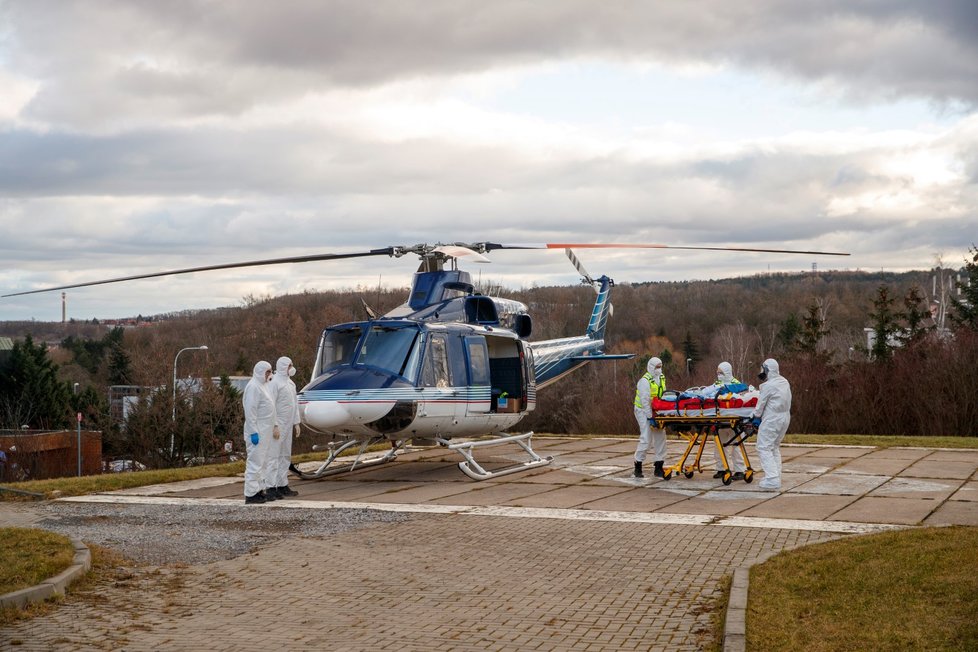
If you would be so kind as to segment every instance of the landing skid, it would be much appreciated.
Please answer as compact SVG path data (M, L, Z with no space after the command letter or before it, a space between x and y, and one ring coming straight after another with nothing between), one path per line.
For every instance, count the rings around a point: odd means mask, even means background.
M354 440L345 441L340 447L334 449L333 445L329 446L330 454L320 467L313 472L303 472L294 465L290 463L289 470L301 479L306 480L313 480L357 469L383 464L394 460L404 441L399 441L388 451L383 455L361 460L363 454L370 445L390 441L382 436L361 442ZM360 450L355 460L351 463L329 468L336 458L344 452L357 444L360 444Z
M484 480L550 464L554 460L552 456L542 457L533 451L530 440L533 435L533 431L522 434L468 442L452 443L442 438L436 438L438 443L458 453L464 457L465 461L459 463L459 467L466 475L475 480ZM482 467L474 458L472 452L473 448L497 446L508 443L516 443L520 446L531 456L530 460L510 466L490 471Z

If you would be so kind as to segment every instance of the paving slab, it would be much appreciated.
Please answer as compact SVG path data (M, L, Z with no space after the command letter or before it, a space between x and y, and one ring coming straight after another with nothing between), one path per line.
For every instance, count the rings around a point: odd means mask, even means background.
M517 498L501 503L507 505L525 507L579 508L589 503L630 490L627 486L611 487L577 485L565 487L559 487L553 490Z
M932 461L928 458L915 463L900 473L901 476L914 477L935 478L969 479L978 469L978 462L950 461Z
M897 475L914 463L910 460L895 458L889 458L877 457L873 453L845 462L834 470L840 473L855 473L875 475L887 475L892 476Z
M978 468L978 450L938 450L930 453L926 458L927 461L940 461L969 462L975 464Z
M806 494L851 495L862 495L886 482L889 478L888 476L841 473L834 471L817 477L791 489L792 492Z
M896 459L917 460L924 458L933 452L931 449L908 447L890 447L874 451L870 454L875 457Z
M956 493L951 496L949 500L957 501L978 502L978 482L972 481L968 481L963 484Z
M467 494L472 491L473 487L458 483L427 482L404 489L391 491L370 497L370 502L408 504L429 502L441 498ZM466 503L465 499L456 502Z
M745 510L739 515L763 518L824 520L858 499L853 496L802 495L781 493L760 504Z
M537 483L511 482L489 485L482 485L466 493L430 500L430 504L460 504L459 495L464 496L464 505L497 505L514 499L557 489L560 485Z
M885 523L915 525L919 524L940 506L940 501L929 499L897 498L865 496L858 499L848 506L831 515L831 520L836 520L865 523Z
M829 447L815 448L806 454L807 457L821 457L847 459L852 459L860 457L869 453L876 449L869 447L827 446Z
M585 509L633 512L652 512L661 510L667 511L663 508L682 502L690 496L643 487L633 489L591 502L581 507Z
M380 482L343 482L310 484L295 488L301 493L296 499L303 500L352 501L363 500L394 491L398 491L419 486L419 483L388 481Z
M738 492L725 494L718 492L710 492L704 495L691 497L684 501L670 505L667 510L669 513L686 514L731 515L740 513L769 500L772 494L760 492Z
M962 485L962 481L928 479L906 478L895 477L868 493L869 496L880 496L914 498L926 498L944 501L959 490Z
M978 526L978 510L973 502L957 501L948 501L941 505L930 515L924 520L923 524L937 526L957 525Z

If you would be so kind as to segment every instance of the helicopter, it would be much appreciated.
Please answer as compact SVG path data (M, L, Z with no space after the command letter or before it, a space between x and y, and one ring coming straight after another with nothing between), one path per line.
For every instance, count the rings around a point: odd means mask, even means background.
M459 469L473 480L484 480L550 464L554 458L537 454L531 446L533 432L506 434L536 407L536 392L589 363L632 358L635 354L607 354L603 337L613 309L610 297L614 281L606 276L590 277L572 250L586 248L666 249L845 255L841 253L769 249L631 244L562 243L529 244L457 243L396 246L351 253L330 253L205 266L80 283L2 295L6 297L178 274L265 265L375 256L402 257L413 253L421 259L405 303L379 317L364 303L369 319L327 326L321 334L310 382L297 393L302 427L329 438L327 458L315 470L305 471L291 464L289 470L301 479L313 479L393 461L408 445L440 445L462 456ZM578 336L531 342L532 319L525 303L478 293L469 273L458 268L459 259L490 263L486 253L503 249L562 249L597 296L585 332ZM474 450L514 443L524 450L529 459L501 468L488 469L474 458ZM355 445L360 450L352 463L333 466L338 457ZM389 441L391 448L379 456L363 458L369 447Z

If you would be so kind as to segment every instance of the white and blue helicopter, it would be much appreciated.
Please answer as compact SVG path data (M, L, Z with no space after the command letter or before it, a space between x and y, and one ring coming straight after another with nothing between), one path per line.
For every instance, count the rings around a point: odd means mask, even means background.
M419 445L440 445L461 455L460 470L477 481L550 464L553 458L539 456L531 446L532 433L506 434L536 407L536 392L588 363L630 358L635 354L605 354L604 332L613 309L609 298L614 282L606 276L592 279L575 256L572 249L593 248L671 249L841 255L831 252L722 247L675 246L656 244L502 244L482 242L389 247L354 253L330 253L214 265L108 279L8 294L4 297L179 274L254 266L376 256L401 257L413 253L421 259L406 303L379 317L367 308L370 319L329 326L322 332L310 382L298 394L302 426L330 439L328 459L309 471L289 467L299 478L312 479L393 461L409 442ZM563 249L597 296L585 332L579 336L531 342L532 320L524 303L478 293L468 272L458 269L459 258L489 263L486 253L502 249ZM530 457L525 461L491 470L475 460L474 449L516 443ZM334 467L335 459L355 445L360 449L354 462ZM371 458L362 457L370 446L390 442L388 451Z

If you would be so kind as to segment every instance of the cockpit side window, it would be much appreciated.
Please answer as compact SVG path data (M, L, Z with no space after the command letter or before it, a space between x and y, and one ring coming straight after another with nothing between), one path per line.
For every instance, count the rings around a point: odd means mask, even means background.
M445 388L452 386L452 379L451 370L448 359L448 353L447 338L442 334L434 333L429 336L422 367L421 386Z
M352 363L354 351L361 336L361 328L348 328L341 330L328 330L324 335L322 344L319 368L319 373L325 373L335 367Z

